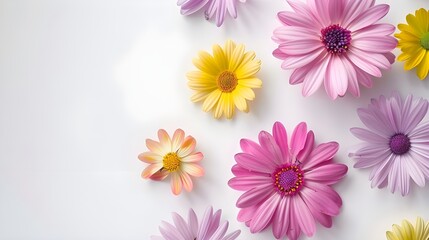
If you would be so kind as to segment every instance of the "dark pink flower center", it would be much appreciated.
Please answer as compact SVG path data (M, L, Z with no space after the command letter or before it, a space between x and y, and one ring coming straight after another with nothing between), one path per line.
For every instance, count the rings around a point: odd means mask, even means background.
M405 134L399 133L391 137L390 140L389 145L392 152L398 155L400 155L404 154L408 152L411 146L410 139Z
M321 38L322 42L325 46L325 48L329 53L334 54L341 54L345 52L349 49L349 47L351 40L351 31L347 30L348 29L343 28L337 24L333 25L331 25L321 30Z
M287 165L283 167L276 170L273 174L273 181L277 191L282 195L293 195L297 193L302 188L303 182L303 171L296 165Z

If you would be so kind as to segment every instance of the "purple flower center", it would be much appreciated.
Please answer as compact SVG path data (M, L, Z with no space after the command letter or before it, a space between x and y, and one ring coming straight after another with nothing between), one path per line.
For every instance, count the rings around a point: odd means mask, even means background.
M321 30L321 40L322 42L325 46L325 48L329 53L334 54L341 54L345 52L349 49L349 47L351 40L351 31L348 30L341 27L337 24L333 25L331 25Z
M302 188L303 182L303 173L301 169L296 165L287 165L283 167L276 170L273 175L273 179L274 185L276 189L282 196L287 195L293 195L297 193Z
M408 152L411 146L410 139L405 134L399 133L391 137L390 140L389 145L392 152L398 155L400 155L404 154Z

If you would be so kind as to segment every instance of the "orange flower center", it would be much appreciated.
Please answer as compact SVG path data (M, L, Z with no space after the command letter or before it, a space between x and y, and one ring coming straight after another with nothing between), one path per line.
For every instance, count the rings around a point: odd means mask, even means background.
M238 83L238 80L235 74L235 73L228 71L224 71L218 76L217 81L217 85L220 91L221 90L223 92L232 92L236 87Z
M181 161L180 157L175 153L174 152L170 152L163 157L163 168L171 172L177 171L179 169Z

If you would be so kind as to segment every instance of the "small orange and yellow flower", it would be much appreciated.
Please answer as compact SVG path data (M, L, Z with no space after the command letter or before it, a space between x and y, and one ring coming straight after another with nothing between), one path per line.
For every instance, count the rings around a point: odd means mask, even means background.
M228 40L223 48L216 44L213 47L213 55L201 50L196 58L192 62L200 71L192 71L187 73L188 85L195 92L190 101L197 102L203 101L202 109L206 112L213 111L215 119L219 119L224 113L227 119L231 119L235 111L235 107L242 112L248 112L249 108L246 100L253 100L255 95L252 89L262 87L262 81L254 76L260 69L261 61L255 59L255 54L253 51L245 52L245 46L241 44L236 45L233 41Z
M398 61L405 61L404 70L410 70L417 67L417 75L421 80L425 79L429 72L429 11L423 8L415 11L415 15L409 13L406 18L408 24L399 24L398 29L402 31L394 36L399 39L398 46L402 52L398 57Z
M144 179L150 179L160 181L165 179L169 175L171 175L171 187L173 194L177 195L181 193L182 185L189 193L193 187L193 183L190 176L199 177L204 176L204 169L197 163L203 159L203 154L200 152L194 152L196 144L196 140L192 136L188 136L185 138L184 130L178 129L174 132L172 139L164 129L159 129L158 134L159 142L150 139L146 139L146 145L149 150L150 151L142 153L137 157L142 161L149 164L143 171L141 175Z

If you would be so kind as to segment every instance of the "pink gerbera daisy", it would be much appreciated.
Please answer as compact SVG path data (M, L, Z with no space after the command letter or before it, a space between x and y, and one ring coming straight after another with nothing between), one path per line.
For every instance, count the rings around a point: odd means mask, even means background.
M404 101L396 91L391 97L387 98L382 95L377 99L372 99L367 108L359 108L357 112L361 120L368 129L358 128L352 128L351 131L354 136L364 141L361 148L349 155L356 160L355 168L373 168L370 175L371 187L376 187L383 188L388 186L393 194L397 189L404 196L409 193L410 183L410 176L418 186L423 187L425 184L425 178L429 179L429 122L421 123L428 110L428 101L422 98L416 99L410 94Z
M218 27L222 25L224 21L227 11L234 19L237 18L237 11L236 6L238 1L242 2L246 2L246 0L178 0L177 5L181 7L181 14L185 15L189 15L194 13L204 8L204 12L206 20L213 19L211 18L215 17L216 24Z
M234 240L239 236L241 231L239 230L234 231L228 234L226 234L229 225L228 221L220 221L221 214L221 210L217 210L214 214L213 212L213 208L209 207L205 212L204 216L200 223L199 223L196 215L193 209L189 209L188 222L186 222L180 215L176 213L172 213L174 223L174 227L172 224L163 221L161 226L159 228L162 236L152 236L151 239L154 240Z
M203 159L203 154L200 152L194 152L196 141L192 136L183 137L185 136L184 130L178 129L174 132L172 139L164 129L159 129L158 134L159 142L150 139L146 139L146 146L150 151L142 153L138 156L140 160L151 165L148 165L142 172L141 176L146 179L148 178L154 180L161 181L171 174L171 186L172 192L176 195L180 194L183 186L188 192L192 190L193 184L190 175L196 177L201 177L204 173L203 168L197 163Z
M287 0L294 12L284 11L277 14L283 25L275 30L273 40L280 45L272 54L276 57L283 60L282 69L295 69L289 79L292 85L303 83L302 94L306 96L313 94L323 83L328 94L332 99L345 95L348 90L356 97L360 96L359 84L368 88L372 87L372 76L379 77L383 76L380 69L389 69L394 61L395 57L391 52L397 45L397 40L391 35L396 28L390 24L376 24L376 22L385 16L389 10L389 6L385 4L374 5L375 0L307 0L306 4L299 1Z
M314 147L314 135L312 131L307 132L307 127L305 123L301 123L295 128L289 144L286 131L282 123L276 122L273 127L273 135L262 130L259 135L259 144L247 139L241 139L240 144L243 152L235 155L237 164L233 166L232 171L235 176L228 182L229 186L236 190L245 191L237 201L236 206L242 209L238 213L238 220L246 223L252 233L260 232L272 224L273 235L278 239L287 237L292 240L298 239L302 231L306 236L313 236L316 230L316 221L328 228L332 226L332 217L339 214L342 201L339 195L330 187L344 177L347 171L347 165L334 163L332 159L338 150L339 145L335 142L324 143Z

